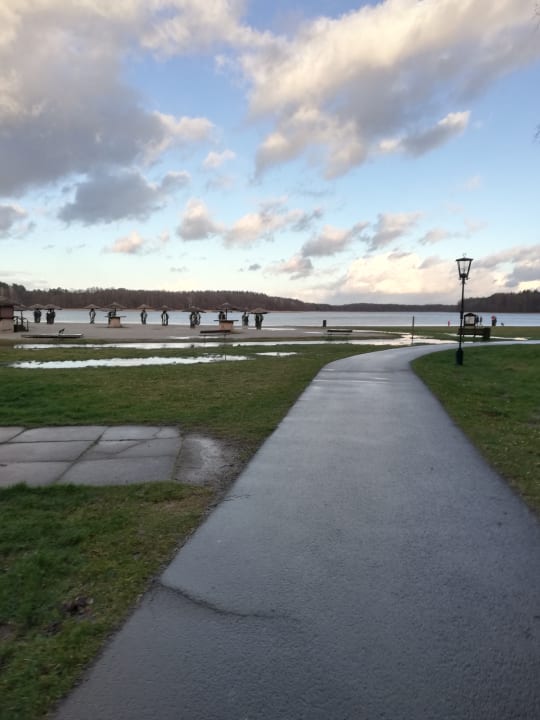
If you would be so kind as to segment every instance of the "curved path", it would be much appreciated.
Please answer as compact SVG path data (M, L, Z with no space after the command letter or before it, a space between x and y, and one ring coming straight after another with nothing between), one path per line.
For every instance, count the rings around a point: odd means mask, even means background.
M434 348L419 347L366 354L335 362L323 369L245 469L226 498L181 551L74 692L59 708L57 720L365 720L379 719L532 720L540 716L540 523L522 502L488 466L409 367L409 360Z

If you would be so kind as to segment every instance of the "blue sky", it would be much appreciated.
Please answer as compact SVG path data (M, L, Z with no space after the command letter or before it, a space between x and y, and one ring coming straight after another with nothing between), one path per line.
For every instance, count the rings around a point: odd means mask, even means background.
M0 280L33 288L121 287L176 290L230 289L255 291L319 302L454 302L460 294L455 259L465 252L474 258L467 292L474 296L540 288L540 233L538 191L540 144L534 137L540 122L540 21L535 0L394 0L363 2L340 0L118 0L9 0L0 4Z

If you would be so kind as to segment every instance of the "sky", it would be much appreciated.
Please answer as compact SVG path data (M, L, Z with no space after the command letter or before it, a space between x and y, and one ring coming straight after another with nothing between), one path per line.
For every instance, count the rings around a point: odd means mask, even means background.
M113 287L161 290L246 290L316 302L454 303L462 294L455 259L465 254L474 259L466 292L473 297L540 288L540 233L538 192L540 165L540 13L537 0L391 0L363 2L331 0L0 0L0 280L31 289Z

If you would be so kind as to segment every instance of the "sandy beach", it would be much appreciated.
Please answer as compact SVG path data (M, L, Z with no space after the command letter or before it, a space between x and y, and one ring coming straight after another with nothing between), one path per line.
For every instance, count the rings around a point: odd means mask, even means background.
M258 330L253 326L236 328L228 334L216 333L216 324L203 324L196 328L191 328L187 325L134 324L128 323L118 327L111 327L104 323L65 323L57 322L53 325L29 322L29 332L0 332L0 340L21 343L51 342L51 338L38 336L55 335L64 328L65 335L82 334L81 340L87 340L122 342L161 342L190 339L199 341L221 339L225 337L236 340L261 340L268 341L291 338L313 339L327 337L327 331L323 328L305 326L291 327L269 327ZM371 336L382 336L375 331L365 334Z

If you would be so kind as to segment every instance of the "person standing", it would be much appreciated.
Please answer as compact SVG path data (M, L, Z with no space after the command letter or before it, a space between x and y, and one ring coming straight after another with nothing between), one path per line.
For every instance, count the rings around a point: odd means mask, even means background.
M94 308L92 307L89 312L89 318L90 324L94 324L95 320L96 312Z
M161 321L163 326L167 326L169 318L167 310L164 309L161 314Z
M141 321L142 324L145 325L147 321L147 313L145 308L144 307L141 311L140 315Z

